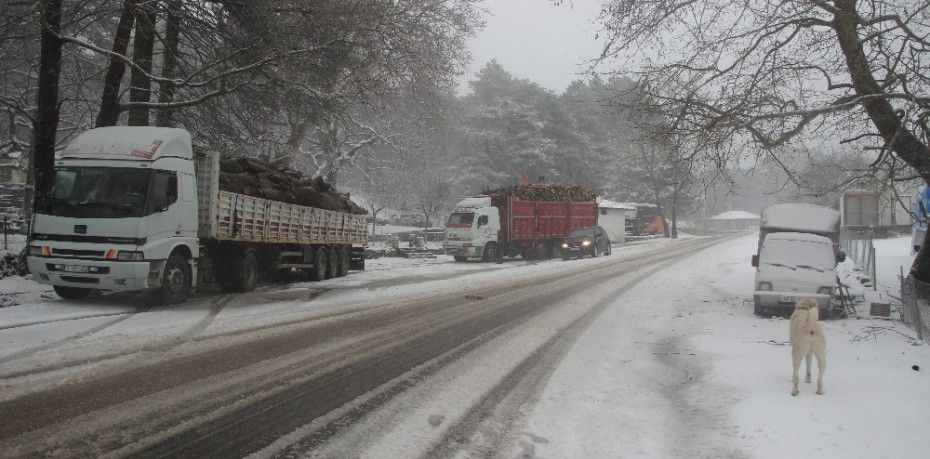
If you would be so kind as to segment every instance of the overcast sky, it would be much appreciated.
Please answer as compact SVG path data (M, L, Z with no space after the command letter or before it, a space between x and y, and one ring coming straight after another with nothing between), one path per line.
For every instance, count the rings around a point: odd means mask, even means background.
M474 74L492 59L496 59L506 69L517 77L529 79L559 93L573 80L579 78L584 68L581 64L597 55L600 50L594 37L599 28L593 21L597 18L603 0L569 0L560 6L554 6L550 0L484 0L484 7L488 10L485 29L478 33L469 43L472 61L467 72L458 78L458 93L463 94L471 91L468 82L474 79Z

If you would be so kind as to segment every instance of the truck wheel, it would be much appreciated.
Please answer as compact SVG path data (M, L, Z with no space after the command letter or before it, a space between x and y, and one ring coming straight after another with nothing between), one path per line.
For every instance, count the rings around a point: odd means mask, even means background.
M456 255L453 257L456 262L463 262L467 261L468 258L464 256L460 256Z
M343 277L348 274L350 261L349 258L349 254L346 248L342 247L337 250L338 254L338 277Z
M93 289L89 289L63 286L53 286L54 291L62 298L68 300L80 300L87 299L94 291Z
M314 266L310 272L312 279L316 281L321 281L326 279L327 268L328 264L328 259L325 247L319 247L314 250L313 263Z
M174 253L167 259L164 269L162 277L161 285L155 294L161 303L168 304L174 304L181 303L185 301L190 292L191 280L191 272L189 264L186 258L180 254Z
M328 257L327 270L327 279L338 277L338 260L337 249L333 248L326 249Z
M259 264L256 256L253 251L249 250L244 255L239 267L240 288L242 292L247 292L253 290L258 282L259 272Z
M562 254L562 258L565 262L566 261L570 259L570 255L567 251Z
M495 243L491 242L486 245L484 249L482 257L482 261L487 262L497 261L497 248Z

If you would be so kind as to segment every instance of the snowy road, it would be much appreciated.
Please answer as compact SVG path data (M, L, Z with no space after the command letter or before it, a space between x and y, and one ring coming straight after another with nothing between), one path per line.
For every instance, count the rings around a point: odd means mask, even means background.
M1 455L157 456L356 457L617 457L786 457L794 437L816 446L810 457L922 457L920 427L929 423L926 373L909 370L911 363L930 368L928 348L907 338L908 330L884 321L838 321L826 323L831 369L826 378L827 396L816 398L806 386L798 398L788 397L787 325L783 320L755 318L745 300L752 287L748 258L755 246L755 235L733 239L693 239L626 246L609 257L568 262L458 264L429 259L403 266L380 260L370 271L334 281L269 287L246 296L205 296L178 309L138 308L119 296L84 306L87 318L76 318L75 306L43 299L0 310L0 416ZM862 398L869 388L885 385L885 391ZM881 428L881 437L867 435Z
M125 298L113 297L79 308L59 302L31 303L3 309L0 336L3 343L0 447L16 455L51 452L94 455L104 452L155 455L242 455L266 448L265 454L306 451L326 444L347 425L366 426L384 412L377 409L411 390L426 390L451 372L475 383L456 399L461 416L448 405L442 423L457 420L438 439L423 440L438 452L454 452L459 441L475 433L473 418L485 423L482 406L507 406L533 391L522 387L533 381L543 381L571 343L613 298L655 269L718 241L697 239L632 246L609 257L572 262L510 263L504 265L444 264L411 269L387 269L330 283L268 288L250 295L205 297L175 309L137 307ZM480 371L456 371L477 359L495 364Z

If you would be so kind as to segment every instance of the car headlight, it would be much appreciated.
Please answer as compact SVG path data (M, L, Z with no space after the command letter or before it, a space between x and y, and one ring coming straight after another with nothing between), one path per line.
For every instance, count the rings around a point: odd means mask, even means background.
M563 243L562 246L562 248L569 248L569 244L567 243Z
M42 256L42 247L40 246L29 246L28 255L31 256Z
M760 291L772 291L773 289L771 282L763 281L761 281L757 283L757 290Z
M582 242L583 247L584 246L587 246L591 244L591 241L586 240Z
M826 287L820 287L817 292L819 294L829 295L832 296L832 291L834 290L830 287L824 286Z
M117 261L144 261L144 257L143 252L129 251L119 251L117 257Z

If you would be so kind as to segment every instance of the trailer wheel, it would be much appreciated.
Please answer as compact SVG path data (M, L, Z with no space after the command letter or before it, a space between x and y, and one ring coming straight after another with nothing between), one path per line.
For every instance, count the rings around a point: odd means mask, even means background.
M455 255L453 257L456 263L457 262L463 262L467 261L468 257Z
M338 255L338 271L337 273L338 277L343 277L348 274L350 262L349 255L348 251L346 247L342 247L337 249Z
M314 281L321 281L326 279L327 268L328 264L328 259L325 247L318 247L314 249L313 262L313 267L310 271L310 275Z
M337 252L338 252L336 248L331 247L326 249L328 257L327 270L327 279L338 277L338 264L339 264Z
M54 291L62 298L68 300L83 300L88 298L94 293L94 289L89 289L72 287L62 286L53 286Z
M162 304L175 304L184 302L189 294L191 286L191 273L190 266L187 259L183 256L177 253L173 253L169 257L166 262L163 272L161 284L155 295Z
M239 272L241 291L246 292L253 290L258 282L259 272L259 266L257 258L253 251L249 250L244 255L239 267Z

